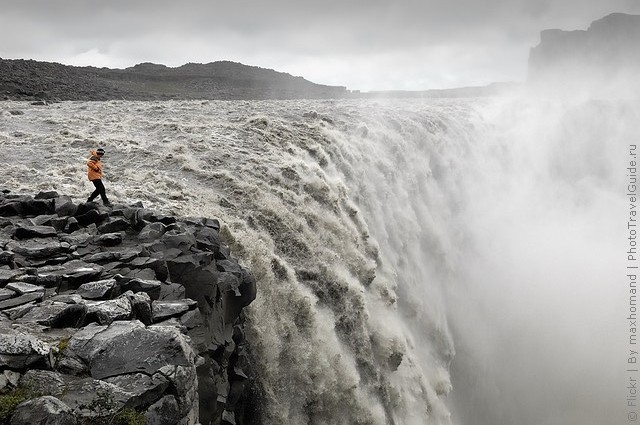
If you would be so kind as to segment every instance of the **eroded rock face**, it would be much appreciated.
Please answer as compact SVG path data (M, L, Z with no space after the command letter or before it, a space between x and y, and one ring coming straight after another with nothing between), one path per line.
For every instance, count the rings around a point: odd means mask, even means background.
M34 197L1 193L0 198L0 216L5 217L0 228L0 360L2 392L25 388L33 397L15 409L10 424L44 423L61 424L86 423L87 418L112 418L125 407L137 410L151 424L188 424L239 423L233 413L243 407L237 403L250 371L239 368L247 363L241 310L256 297L256 283L250 273L238 264L220 238L218 220L191 218L181 220L145 209L138 205L107 209L94 203L75 205L69 197L52 192L43 192Z

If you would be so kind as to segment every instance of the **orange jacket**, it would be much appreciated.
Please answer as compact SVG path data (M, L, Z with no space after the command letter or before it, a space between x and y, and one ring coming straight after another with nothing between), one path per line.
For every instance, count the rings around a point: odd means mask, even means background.
M91 151L91 156L87 162L88 172L88 179L91 180L101 179L103 175L102 169L102 165L99 157L95 151Z

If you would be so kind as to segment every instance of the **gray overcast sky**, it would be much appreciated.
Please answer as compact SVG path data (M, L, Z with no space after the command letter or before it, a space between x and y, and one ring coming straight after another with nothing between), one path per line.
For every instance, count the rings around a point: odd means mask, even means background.
M0 0L0 57L45 60L74 65L88 65L124 68L140 62L154 62L176 67L190 61L204 63L220 60L231 60L299 75L318 83L346 86L350 89L373 90L402 89L415 90L485 84L496 81L520 81L525 79L529 48L538 43L540 30L548 28L586 29L592 21L613 12L640 13L640 0L398 0L392 1L370 0L273 0L269 1L241 0L214 1L210 0Z

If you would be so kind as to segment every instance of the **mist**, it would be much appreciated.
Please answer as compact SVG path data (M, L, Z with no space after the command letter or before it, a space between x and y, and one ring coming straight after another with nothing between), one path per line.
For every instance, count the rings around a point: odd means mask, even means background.
M564 425L620 423L626 416L624 371L626 367L625 327L624 318L628 308L625 237L628 208L625 190L630 147L640 141L638 99L597 98L585 89L563 97L526 91L525 96L488 106L483 112L494 125L490 136L482 142L465 184L469 194L467 206L457 219L467 233L455 284L448 288L448 307L457 350L451 368L453 386L452 399L454 415L463 424L499 424Z

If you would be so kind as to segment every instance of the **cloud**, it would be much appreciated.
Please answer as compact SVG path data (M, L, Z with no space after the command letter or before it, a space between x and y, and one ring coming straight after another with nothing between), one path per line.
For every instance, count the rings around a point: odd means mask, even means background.
M144 61L153 61L175 66L187 62L206 62L227 59L301 75L316 82L346 85L361 89L403 88L420 89L433 88L432 84L448 86L480 84L486 81L525 79L527 49L537 43L539 31L548 27L585 28L593 20L613 11L640 12L640 4L627 0L613 0L608 2L568 0L560 2L525 0L491 0L484 2L461 0L340 1L309 2L292 0L215 2L200 0L177 2L162 0L123 1L71 0L6 1L0 19L0 37L14 41L0 46L0 57L66 61L76 61L92 58L91 54L105 66L129 66Z

